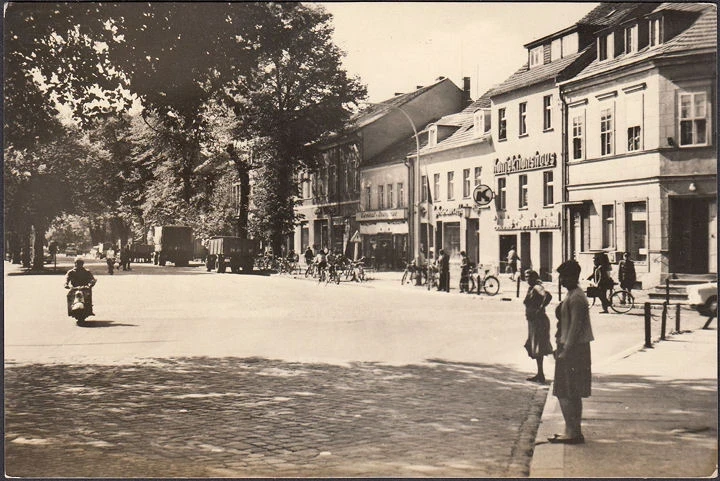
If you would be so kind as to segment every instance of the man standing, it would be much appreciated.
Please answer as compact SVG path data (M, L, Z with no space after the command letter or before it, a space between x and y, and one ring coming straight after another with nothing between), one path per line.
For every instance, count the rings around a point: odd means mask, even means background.
M450 292L449 265L449 257L443 249L440 249L438 259L440 275L439 284L440 284L438 290L448 292Z
M511 276L511 280L514 280L517 272L517 265L519 258L515 247L513 244L507 254L507 264L510 270Z
M623 259L619 262L618 269L618 278L621 288L630 293L634 287L637 278L634 263L630 258L630 252L625 252L623 255ZM623 295L623 303L627 301L626 295Z
M548 438L549 443L580 444L585 442L581 429L582 407L582 398L591 396L591 367L590 342L594 339L590 322L588 300L579 285L580 266L575 260L568 260L557 268L561 285L567 289L567 296L555 311L559 321L556 337L557 347L555 355L556 360L553 393L558 399L565 422L565 432Z

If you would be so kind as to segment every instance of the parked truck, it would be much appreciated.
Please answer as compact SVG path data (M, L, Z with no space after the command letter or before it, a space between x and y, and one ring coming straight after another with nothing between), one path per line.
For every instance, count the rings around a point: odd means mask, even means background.
M188 226L176 225L168 225L160 227L156 227L154 231L154 239L155 251L154 262L156 265L165 266L168 261L179 267L188 265L193 256L193 249L192 228Z
M254 259L259 251L259 241L239 237L225 236L217 236L208 240L207 245L208 253L206 263L207 272L214 269L219 273L224 273L228 265L233 273L237 273L242 269L243 273L248 273L252 272L254 264Z

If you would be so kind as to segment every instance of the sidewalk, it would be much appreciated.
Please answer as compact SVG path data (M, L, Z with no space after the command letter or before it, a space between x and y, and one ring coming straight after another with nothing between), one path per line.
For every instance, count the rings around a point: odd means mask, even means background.
M557 399L549 391L538 432L529 477L701 477L717 475L718 444L717 421L717 329L698 330L671 336L665 341L655 343L652 349L638 349L594 365L592 395L583 401L583 430L586 441L583 445L548 444L547 437L563 432L564 423Z

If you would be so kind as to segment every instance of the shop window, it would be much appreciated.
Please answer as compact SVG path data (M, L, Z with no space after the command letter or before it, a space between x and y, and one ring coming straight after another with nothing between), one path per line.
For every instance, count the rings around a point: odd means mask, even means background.
M453 200L454 198L454 172L451 171L447 173L447 199L449 200Z
M641 129L640 126L635 126L627 128L628 140L628 151L636 151L640 150Z
M388 209L390 209L394 208L394 199L393 184L387 184L387 205Z
M524 208L528 206L528 184L527 186L528 179L527 174L522 174L518 176L519 180L518 201L518 208Z
M519 130L518 135L520 136L527 135L527 102L523 102L519 104Z
M680 146L695 146L708 144L708 118L709 120L707 101L707 96L705 92L696 92L692 93L680 93L679 100Z
M647 262L647 209L646 202L633 202L625 204L625 214L626 245L632 259L638 262Z
M428 190L429 186L427 178L428 177L424 175L422 176L421 177L421 201L425 203L428 199Z
M433 193L433 199L438 200L440 199L440 174L438 173L439 174L434 174L434 181L433 190L432 195Z
M365 190L366 190L365 203L365 210L369 211L372 210L371 207L371 187L367 186Z
M381 210L385 208L384 203L384 186L379 184L378 189L378 210Z
M404 184L402 183L397 183L397 204L398 208L403 208L405 204L404 199ZM426 196L427 194L426 181L427 181L426 177L423 177L424 193Z
M474 170L474 186L480 185L481 183L481 174L482 168L480 167L475 167Z
M614 205L602 205L602 249L614 246L615 229L614 212Z
M584 116L583 114L572 117L572 145L573 159L578 160L583 159L584 143Z
M506 188L507 178L502 177L498 178L497 185L498 183L497 194L497 210L506 210Z
M507 140L507 130L506 109L502 108L498 110L498 140Z
M662 17L657 17L659 18L650 19L648 23L649 23L649 45L652 47L659 45L663 43L663 21Z
M548 95L543 97L543 129L548 130L552 128L552 95Z
M543 174L543 187L544 185L543 194L543 206L550 206L554 204L554 175L553 171L544 171Z
M463 169L463 198L469 198L470 196L471 183L470 180L470 169Z
M600 129L601 151L601 155L611 155L613 152L613 134L614 128L612 108L606 108L601 110Z

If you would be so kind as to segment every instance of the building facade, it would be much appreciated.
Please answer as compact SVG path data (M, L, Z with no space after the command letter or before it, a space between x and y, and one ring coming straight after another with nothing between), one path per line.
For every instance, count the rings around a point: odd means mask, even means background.
M565 147L568 154L565 240L568 257L577 258L586 272L592 268L592 253L603 250L618 260L626 250L635 262L638 278L644 289L658 284L671 273L716 273L717 161L716 131L713 122L716 99L716 7L709 4L654 4L651 9L635 11L622 21L596 32L595 59L574 78L560 83L567 109L568 133Z

